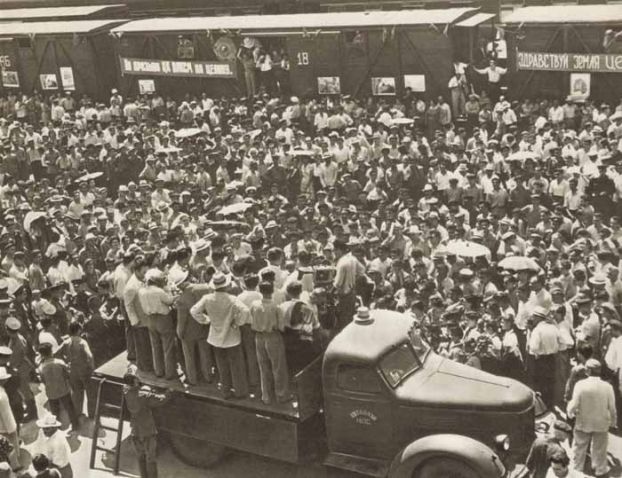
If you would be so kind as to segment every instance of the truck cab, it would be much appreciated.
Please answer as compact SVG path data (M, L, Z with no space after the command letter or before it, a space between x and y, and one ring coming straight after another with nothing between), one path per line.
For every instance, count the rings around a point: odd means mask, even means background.
M410 471L405 476L419 476L415 471L437 455L438 459L458 461L474 470L477 476L496 476L502 461L499 455L509 451L519 458L526 453L534 438L534 394L529 388L513 380L492 375L436 355L412 327L413 319L404 314L382 310L372 310L370 319L352 322L330 343L324 357L322 374L326 432L329 453L327 461L330 465L381 476L405 467ZM457 443L458 454L443 449L444 444ZM425 458L421 461L412 459L417 454ZM481 464L476 457L485 456ZM423 442L423 448L412 445Z

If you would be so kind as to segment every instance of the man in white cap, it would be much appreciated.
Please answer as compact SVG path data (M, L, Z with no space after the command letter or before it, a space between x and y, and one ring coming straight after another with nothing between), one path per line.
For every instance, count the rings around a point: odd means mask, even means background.
M71 453L71 449L65 436L60 430L61 424L55 415L50 414L37 421L37 425L42 431L44 438L42 442L38 444L41 452L46 455L54 467L56 467L60 473L62 478L73 478L73 472L70 461Z
M527 349L532 358L532 366L531 375L533 382L533 388L537 391L541 393L543 401L550 407L554 402L554 388L557 364L556 357L560 350L561 339L559 330L556 324L548 318L548 311L540 306L535 306L532 313L531 320L532 327L527 344Z
M229 277L219 271L213 276L211 284L214 292L203 296L190 310L192 317L201 324L210 324L210 328L207 341L213 348L223 393L225 400L233 397L243 398L248 395L248 384L241 339L240 326L249 322L249 309L234 296L227 292L230 282Z
M574 468L581 473L585 465L588 448L591 444L591 457L592 467L597 477L608 476L609 469L607 455L609 429L617 427L617 416L613 386L601 379L601 364L598 360L591 358L586 361L585 368L589 376L575 385L572 398L568 405L568 415L575 418L573 446L574 458Z
M175 298L166 286L166 278L162 271L154 268L147 271L145 275L146 286L140 289L138 293L140 306L148 317L148 326L152 351L154 374L159 377L164 377L168 380L173 380L177 378L177 364L175 352L175 331L171 311Z

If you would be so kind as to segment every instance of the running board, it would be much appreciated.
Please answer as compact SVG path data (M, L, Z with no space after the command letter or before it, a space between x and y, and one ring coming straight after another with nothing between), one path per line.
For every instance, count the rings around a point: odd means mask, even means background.
M324 461L324 465L331 467L349 471L377 478L383 478L387 476L389 470L390 464L384 461L337 453L329 453Z

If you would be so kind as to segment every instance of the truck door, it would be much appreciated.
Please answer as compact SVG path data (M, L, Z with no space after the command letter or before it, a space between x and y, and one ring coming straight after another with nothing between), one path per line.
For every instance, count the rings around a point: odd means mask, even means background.
M373 367L363 364L340 364L337 368L333 384L325 394L326 424L328 435L328 443L330 452L364 456L370 458L381 458L390 456L392 440L392 429L391 398L377 372Z

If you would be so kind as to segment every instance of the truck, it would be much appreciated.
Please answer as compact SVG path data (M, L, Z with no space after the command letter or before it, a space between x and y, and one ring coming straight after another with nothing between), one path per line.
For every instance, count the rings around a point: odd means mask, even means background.
M369 319L353 321L332 339L323 353L292 378L297 400L287 404L265 404L258 399L225 400L216 385L187 386L180 381L170 382L139 371L139 378L147 385L173 390L172 399L166 406L154 409L158 431L167 435L173 450L181 460L193 466L213 467L222 459L230 448L292 463L311 463L319 461L332 470L341 470L374 477L403 478L498 478L507 476L508 465L524 458L535 437L535 411L537 398L531 389L517 381L485 372L450 360L435 353L425 341L410 315L386 310L371 310ZM100 407L109 404L119 406L127 363L123 354L97 368L88 391L91 399L99 392Z

